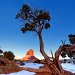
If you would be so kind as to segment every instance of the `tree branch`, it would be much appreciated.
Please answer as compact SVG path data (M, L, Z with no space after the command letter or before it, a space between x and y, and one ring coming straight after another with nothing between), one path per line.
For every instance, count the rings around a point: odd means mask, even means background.
M21 69L26 70L32 72L47 72L51 73L52 72L48 69L44 69L46 68L42 69L44 68L39 69L27 68L23 68Z

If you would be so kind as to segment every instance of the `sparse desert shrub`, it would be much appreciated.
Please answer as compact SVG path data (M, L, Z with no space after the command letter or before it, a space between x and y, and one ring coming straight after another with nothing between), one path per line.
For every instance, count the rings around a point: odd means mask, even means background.
M5 58L9 59L10 60L14 60L15 55L10 51L5 51L3 54Z

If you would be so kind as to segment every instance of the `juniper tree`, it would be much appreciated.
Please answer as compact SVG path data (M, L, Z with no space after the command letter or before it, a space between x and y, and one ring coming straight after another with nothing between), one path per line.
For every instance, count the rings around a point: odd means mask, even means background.
M75 59L75 35L71 34L68 35L68 36L70 43L71 44L65 44L63 45L63 49L61 53L61 55L64 59L67 55L70 59L71 58Z
M36 10L38 9L32 10L28 5L24 4L21 9L20 11L16 16L17 20L19 18L25 21L24 25L21 29L22 32L25 33L28 31L36 32L38 34L40 42L40 51L44 57L45 58L47 58L47 55L44 51L44 45L42 37L42 32L45 28L46 29L50 28L50 22L51 18L49 12L48 12L44 10Z
M17 12L16 19L20 19L23 20L24 24L21 28L22 33L25 33L29 31L32 32L36 32L39 38L40 47L40 51L43 56L44 57L47 64L50 70L52 70L52 75L63 75L61 73L61 69L59 65L61 64L59 64L57 59L55 60L54 58L53 61L51 60L49 56L45 53L44 49L44 45L42 37L42 31L46 29L46 31L49 27L50 29L50 23L51 17L49 12L45 10L35 9L34 10L30 8L31 7L26 4L24 4L18 13ZM57 51L55 57L59 57L57 55L58 53Z
M8 59L10 60L14 60L15 56L13 53L14 52L9 51L5 51L4 53L3 51L3 56Z
M71 44L75 44L75 35L71 34L68 35L69 39L69 40Z

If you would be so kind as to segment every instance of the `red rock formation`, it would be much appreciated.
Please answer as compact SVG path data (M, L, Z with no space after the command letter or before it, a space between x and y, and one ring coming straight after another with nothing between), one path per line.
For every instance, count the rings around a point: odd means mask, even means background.
M38 59L34 56L34 51L31 49L29 50L28 51L26 54L27 55L20 60L27 61L33 62Z
M31 48L26 54L27 55L29 55L34 56L34 52Z
M29 57L30 62L35 62L36 60L40 60L38 59L34 56L30 56L32 57Z
M32 55L26 55L26 56L21 59L21 60L28 61L31 56Z

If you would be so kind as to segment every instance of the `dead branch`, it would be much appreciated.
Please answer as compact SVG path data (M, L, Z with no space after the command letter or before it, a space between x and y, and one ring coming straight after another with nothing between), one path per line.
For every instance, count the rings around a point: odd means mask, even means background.
M23 68L21 69L26 70L32 72L38 72L36 73L41 72L45 72L52 73L49 69L45 69L41 68L39 69L27 68Z

